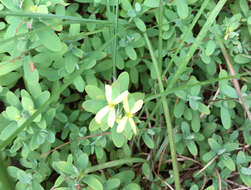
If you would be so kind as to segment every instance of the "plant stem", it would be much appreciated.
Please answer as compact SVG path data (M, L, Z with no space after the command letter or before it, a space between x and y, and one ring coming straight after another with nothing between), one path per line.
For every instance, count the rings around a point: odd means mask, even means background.
M14 183L8 174L6 167L4 164L3 160L2 159L0 154L0 181L3 189L6 190L11 190L15 189L14 187Z
M215 7L211 12L206 22L199 33L195 40L193 44L190 48L187 54L184 59L180 63L178 68L174 75L168 84L168 89L172 88L176 83L180 76L186 69L187 64L188 64L190 59L191 59L198 47L200 42L201 42L207 33L209 29L215 21L216 18L219 13L223 7L227 0L220 0Z
M163 4L162 0L160 0L159 3L159 32L158 47L158 61L160 72L161 74L162 72L162 63L163 65L162 61L163 61L162 57L163 41L162 37L163 33L162 27L163 21Z
M216 39L219 45L224 57L227 64L228 68L229 71L231 76L232 76L236 75L233 67L231 63L230 58L224 45L224 44L221 39L220 36L216 34ZM243 108L247 115L249 120L250 120L251 123L251 115L248 108L246 103L243 97L242 96L241 90L240 87L238 80L235 78L233 78L232 81L238 96L243 107Z
M174 61L174 60L177 56L183 46L185 42L188 38L191 33L193 28L197 22L204 10L206 8L209 1L210 0L204 0L203 4L201 5L200 9L194 18L192 23L185 34L185 35L182 39L182 40L179 45L175 52L175 53L172 58L168 64L168 65L165 70L162 74L162 76L163 78L171 67Z
M180 182L179 175L178 164L176 154L176 150L174 138L171 121L168 105L167 101L165 97L161 97L161 99L163 106L166 123L167 125L168 137L170 145L171 155L173 170L174 173L175 187L176 190L180 190ZM145 39L150 52L154 67L156 71L158 77L157 77L159 85L160 92L162 93L164 92L164 88L162 82L158 64L156 59L154 55L152 46L146 33L144 33L144 37Z

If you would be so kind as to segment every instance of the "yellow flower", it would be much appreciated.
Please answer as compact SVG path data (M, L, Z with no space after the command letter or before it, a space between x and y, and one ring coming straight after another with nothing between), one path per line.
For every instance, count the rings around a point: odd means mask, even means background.
M124 130L128 120L129 122L131 127L134 133L136 134L136 125L133 119L134 114L140 110L143 104L143 100L140 100L136 101L131 110L130 110L129 106L128 99L126 96L123 101L123 106L126 113L124 117L119 121L117 129L117 132L120 133Z
M109 85L105 85L105 93L106 99L108 103L108 105L104 107L100 110L98 112L95 117L96 122L100 124L104 116L109 112L108 119L108 121L107 122L109 127L113 127L114 124L116 119L115 109L115 105L118 104L123 101L124 98L128 95L128 91L125 91L113 100L112 99L112 87Z

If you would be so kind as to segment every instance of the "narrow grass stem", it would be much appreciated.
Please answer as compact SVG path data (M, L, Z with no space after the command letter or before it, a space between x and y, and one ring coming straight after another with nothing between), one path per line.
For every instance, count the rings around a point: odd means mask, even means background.
M120 166L124 164L139 163L146 162L146 160L141 158L127 158L125 159L121 159L108 162L94 166L93 166L86 168L85 172L86 174L90 173L104 169L113 167Z
M113 24L114 22L113 33L114 36L113 41L113 48L112 46L113 50L112 55L113 71L113 78L116 79L116 74L117 76L116 72L117 56L118 52L117 51L117 36L114 34L117 34L118 28L118 10L119 12L118 8L119 0L117 0L117 2L114 8L113 14L114 16L114 20ZM115 12L115 16L114 14Z
M181 62L176 72L168 84L168 88L172 88L176 83L180 76L185 70L187 65L198 47L200 42L201 42L207 33L209 29L214 22L217 16L223 7L227 0L220 0L212 11L207 19L206 23L205 23L195 40L193 44L190 48L186 56Z
M172 58L168 64L168 65L162 75L162 77L164 77L172 65L174 61L174 60L177 56L183 46L185 42L188 38L191 33L193 28L197 22L204 10L206 8L209 1L210 0L204 0L203 4L202 4L200 9L194 18L192 23L185 34L185 35L182 40L175 52L175 53Z
M32 18L49 19L58 19L70 21L78 21L76 22L85 24L88 23L105 24L113 24L113 22L103 20L89 19L82 18L71 16L65 16L52 14L36 13L27 12L21 11L0 11L0 17L5 16L15 16L28 17Z
M160 72L161 74L162 72L162 63L163 65L162 60L163 60L162 57L163 41L162 37L163 33L162 27L163 23L163 4L162 0L160 0L159 3L159 32L158 47L158 61Z
M8 174L6 167L4 164L3 160L2 159L0 155L0 181L3 189L6 190L11 190L15 189L14 184L14 183Z
M164 97L168 95L176 92L180 90L185 90L191 88L195 86L202 86L212 84L216 82L218 82L222 80L230 80L239 77L244 76L249 74L249 72L244 72L246 73L239 74L233 75L235 76L230 76L224 77L213 79L203 81L189 85L184 85L177 87L173 88L169 88L164 91L165 92L161 92L158 94L149 96L144 99L144 102L147 102L157 98Z
M176 151L174 138L171 120L167 101L165 97L161 97L161 99L163 106L166 123L167 127L168 135L170 146L172 163L174 175L175 184L175 188L176 190L180 190L181 189L180 184L179 174L177 158L176 157ZM154 67L158 77L157 77L159 85L160 92L164 92L164 89L161 78L161 72L160 74L158 63L155 57L152 46L146 33L144 33L144 37L148 47L153 63Z

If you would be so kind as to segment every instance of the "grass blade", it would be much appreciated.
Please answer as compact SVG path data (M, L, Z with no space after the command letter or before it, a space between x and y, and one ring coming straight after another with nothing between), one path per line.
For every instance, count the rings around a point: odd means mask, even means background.
M100 20L92 19L88 19L71 16L65 16L52 14L34 13L19 11L0 11L0 17L3 16L17 16L33 18L38 19L58 19L70 21L73 21L84 24L87 23L105 24L112 24L114 23L110 21Z
M227 0L220 0L210 14L206 22L202 28L200 32L196 38L193 44L190 48L186 56L180 64L180 65L178 68L178 69L172 78L168 85L168 88L172 88L176 82L179 78L182 73L184 72L189 61L192 57L199 45L199 44L205 36L207 33L207 32L211 26L214 22L217 16L223 7Z
M86 175L88 173L90 173L100 170L113 167L120 166L124 164L141 163L146 161L145 159L139 158L126 158L128 159L124 159L116 160L112 161L101 164L87 168L85 171Z
M161 97L161 101L163 106L164 112L167 128L168 133L168 137L170 144L171 155L173 170L174 174L175 186L176 190L180 190L180 181L179 177L178 164L177 160L175 142L173 132L169 110L167 101L165 97ZM158 77L157 76L160 92L164 92L164 88L162 82L158 64L156 59L154 55L152 46L146 33L144 33L144 37L148 47L153 63L154 67Z
M164 77L168 71L169 69L172 65L174 61L174 60L177 56L183 46L185 42L188 38L190 33L200 17L204 10L206 8L209 1L210 0L204 0L203 4L202 4L200 9L194 18L192 23L189 28L185 34L185 35L182 40L175 52L175 53L172 58L168 64L168 65L165 70L162 74L162 77Z
M167 96L168 95L176 92L180 90L185 90L193 87L198 85L201 86L207 85L223 80L229 80L239 77L244 76L250 74L247 72L245 73L239 74L232 76L224 77L213 79L208 80L200 82L190 85L183 85L179 87L173 88L168 89L163 92L160 93L156 95L152 95L147 97L144 101L145 102L147 102L158 98Z

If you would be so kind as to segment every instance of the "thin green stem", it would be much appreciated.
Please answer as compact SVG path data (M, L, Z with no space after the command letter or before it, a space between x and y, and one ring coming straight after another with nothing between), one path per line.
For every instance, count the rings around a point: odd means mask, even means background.
M200 82L189 85L183 85L179 87L171 88L166 89L165 91L158 94L149 96L144 99L144 102L146 102L162 97L164 97L170 94L177 92L177 91L189 89L195 86L201 86L208 85L213 83L218 82L222 80L230 80L239 77L244 76L249 74L249 72L244 72L246 73L239 74L232 76L223 77L214 79L212 79Z
M3 160L2 159L0 155L0 179L1 185L4 190L11 190L15 189L14 184L9 175L8 174L6 167L4 164Z
M47 19L58 19L70 21L78 21L76 22L84 24L88 23L105 24L112 24L114 23L110 21L100 20L92 19L88 19L71 16L65 16L52 14L34 13L19 11L0 11L0 17L3 16L18 16L34 18Z
M114 167L120 166L124 164L128 164L137 163L146 162L146 160L141 158L126 158L128 159L124 159L116 160L112 161L101 164L87 168L85 171L86 174L90 173L104 169Z
M197 22L207 5L209 1L210 0L204 0L203 4L202 4L200 9L194 18L192 23L186 32L184 37L183 37L181 42L180 43L177 49L176 50L175 54L172 57L172 58L168 64L168 65L162 75L163 78L171 67L174 61L174 60L177 56L183 46L185 42L188 38L191 33L193 28Z
M117 51L117 36L114 34L117 34L118 28L118 10L119 0L117 0L117 2L114 8L113 14L114 16L114 20L113 24L114 22L113 33L114 36L113 41L113 50L112 54L113 70L113 78L116 79L116 74L117 76L116 72L117 56L118 52ZM115 11L115 16L114 14Z
M163 45L163 41L162 37L163 33L162 27L163 23L163 1L161 0L159 2L159 31L158 46L158 61L160 72L161 74L162 70L162 53Z
M181 189L180 184L179 174L178 165L176 154L176 150L174 137L171 120L167 101L165 97L161 97L162 104L163 106L164 112L167 128L170 147L172 164L173 168L175 184L175 188L176 190L180 190ZM160 92L164 92L164 89L161 78L161 72L160 74L158 63L153 52L153 49L148 37L146 33L144 33L144 37L148 47L153 63L157 76Z
M200 42L201 42L207 33L209 29L214 22L217 16L223 7L227 0L220 0L210 14L206 22L202 28L200 32L196 38L193 44L190 48L186 56L181 62L178 68L178 69L168 84L168 88L172 88L176 83L180 76L185 70L187 65L198 47Z

